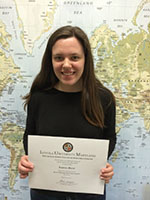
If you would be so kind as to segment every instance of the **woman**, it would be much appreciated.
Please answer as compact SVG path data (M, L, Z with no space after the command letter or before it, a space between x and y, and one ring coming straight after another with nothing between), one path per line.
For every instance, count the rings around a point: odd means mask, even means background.
M94 66L93 59L89 42L87 35L78 27L64 26L55 31L50 37L43 57L41 70L33 82L30 92L25 98L25 106L28 106L26 127L23 140L26 155L22 156L18 166L21 178L26 178L30 172L35 169L32 163L28 160L27 151L28 142L27 141L28 135L39 135L84 138L103 139L107 139L110 141L108 157L109 157L114 149L116 141L115 126L115 99L112 93L102 85L100 81L96 79L94 72ZM72 199L81 200L104 200L106 195L80 194L32 189L31 190L31 200L38 200L40 199L45 200ZM113 168L108 162L105 169L101 169L100 178L105 180L105 184L109 182L113 175Z

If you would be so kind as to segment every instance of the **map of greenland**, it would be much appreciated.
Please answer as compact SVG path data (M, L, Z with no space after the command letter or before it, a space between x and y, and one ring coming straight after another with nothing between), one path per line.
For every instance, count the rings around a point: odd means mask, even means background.
M20 35L24 48L25 49L27 53L31 54L34 46L34 43L40 38L42 34L46 32L52 27L53 23L54 15L56 8L56 4L55 0L15 0L17 13L18 14L18 18L20 29L22 30Z

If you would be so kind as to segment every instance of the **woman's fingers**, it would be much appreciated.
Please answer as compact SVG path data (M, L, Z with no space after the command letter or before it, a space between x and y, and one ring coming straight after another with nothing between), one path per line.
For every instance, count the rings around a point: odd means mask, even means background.
M25 178L29 175L27 174L20 174L20 178L24 179Z
M100 178L106 182L104 183L109 183L109 182L112 178L114 174L112 164L111 166L108 162L106 165L106 168L103 168L100 173Z
M30 162L27 155L23 156L22 156L20 161L22 166L24 166L24 167L33 169L33 163Z
M32 172L33 168L34 168L33 163L32 163L28 160L28 156L24 155L26 156L22 156L20 161L18 165L18 170L20 174L20 178L26 178L28 176L28 172Z

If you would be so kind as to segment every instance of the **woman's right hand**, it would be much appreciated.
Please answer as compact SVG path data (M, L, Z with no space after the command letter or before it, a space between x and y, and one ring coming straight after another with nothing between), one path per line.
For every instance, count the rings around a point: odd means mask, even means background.
M30 162L27 155L23 155L25 156L22 156L20 161L19 162L18 166L18 170L20 174L20 178L26 178L27 177L29 172L32 172L34 167L33 165L34 164Z

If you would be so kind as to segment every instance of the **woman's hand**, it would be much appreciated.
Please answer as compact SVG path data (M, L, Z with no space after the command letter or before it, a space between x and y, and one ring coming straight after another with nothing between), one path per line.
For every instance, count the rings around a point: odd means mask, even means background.
M108 162L106 165L106 168L101 169L100 174L100 178L106 182L104 183L109 183L110 179L112 179L112 178L114 174L112 164L111 166Z
M28 160L28 156L27 155L23 155L25 156L22 156L20 161L19 162L18 166L18 170L20 174L20 178L26 178L27 177L29 172L32 172L34 167L33 164L34 163L32 163Z

